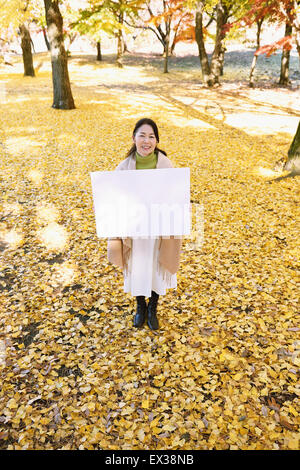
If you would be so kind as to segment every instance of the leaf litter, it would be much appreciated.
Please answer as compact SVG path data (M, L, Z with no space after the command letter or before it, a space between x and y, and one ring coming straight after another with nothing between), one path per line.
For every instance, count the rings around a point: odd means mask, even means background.
M204 207L204 241L199 248L188 239L184 240L177 290L160 297L158 311L161 327L157 332L132 329L135 299L123 293L122 272L106 261L106 241L96 237L89 171L114 170L130 145L129 134L140 115L139 98L133 92L115 94L106 89L85 90L75 85L77 109L70 112L54 111L50 107L50 74L36 79L44 88L22 101L22 88L36 87L36 81L23 81L15 75L7 86L7 101L0 128L1 138L0 184L3 196L0 221L2 269L0 275L1 314L0 357L1 378L0 407L0 448L6 449L299 449L299 262L297 217L299 192L296 177L269 184L252 169L261 161L272 163L277 155L277 145L265 136L253 137L221 123L213 128L176 125L176 118L195 119L188 112L157 98L155 109L145 102L143 110L157 121L161 130L161 144L177 167L191 167L191 199ZM41 143L39 147L25 145L32 141Z

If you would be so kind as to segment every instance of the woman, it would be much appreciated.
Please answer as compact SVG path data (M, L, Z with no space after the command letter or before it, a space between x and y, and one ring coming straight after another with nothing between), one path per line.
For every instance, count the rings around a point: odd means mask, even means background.
M133 323L134 327L140 327L144 324L146 317L149 328L155 330L159 328L157 316L157 306L159 295L166 295L166 288L177 288L177 282L176 273L178 269L181 245L182 241L180 237L173 237L167 238L156 237L152 238L136 238L108 239L108 260L122 268L124 273L124 292L129 292L137 298L137 308ZM118 165L116 170L151 169L170 168L174 167L165 152L157 147L159 140L158 127L152 119L144 118L137 122L133 131L133 144L127 154L127 158ZM147 306L145 296L150 298Z

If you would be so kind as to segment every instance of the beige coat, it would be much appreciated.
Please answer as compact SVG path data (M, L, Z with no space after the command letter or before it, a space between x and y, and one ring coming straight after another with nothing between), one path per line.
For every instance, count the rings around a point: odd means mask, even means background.
M172 236L169 238L160 237L159 248L159 269L165 279L167 279L178 271L180 259L180 255L182 243L182 237L176 237ZM132 238L112 238L108 239L107 250L108 261L120 267L126 272L128 269L128 261L130 257L132 244ZM124 160L116 167L116 171L136 169L136 159L134 153ZM157 169L164 168L172 168L173 166L171 162L163 153L159 152L158 154Z

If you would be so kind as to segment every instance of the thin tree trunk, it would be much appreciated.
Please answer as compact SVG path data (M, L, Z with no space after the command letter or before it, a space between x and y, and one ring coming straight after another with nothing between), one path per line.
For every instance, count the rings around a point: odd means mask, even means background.
M72 44L76 38L77 37L76 33L72 35L72 34L67 35L68 40L68 44L66 49L67 57L71 56L71 53L70 48Z
M118 67L121 68L123 67L122 60L122 54L123 50L122 45L122 40L121 33L120 30L117 34L117 57L116 62Z
M223 70L224 66L224 60L226 49L226 47L224 46L222 46L220 54L220 76L223 76L224 72Z
M42 29L43 35L48 52L49 50L50 52L50 43L49 43L46 31L46 29L43 25Z
M181 18L173 29L174 33L173 40L171 46L169 46L169 55L172 56L173 56L176 43L176 41L180 24L181 24Z
M205 85L209 87L213 85L213 81L211 75L211 71L207 53L206 52L203 34L203 12L204 6L203 1L198 1L196 6L195 27L195 36L198 47L200 62L202 71L202 75Z
M19 28L20 33L21 37L21 44L23 60L24 68L24 76L30 76L34 77L35 75L33 64L32 50L31 39L29 31L26 25L23 23Z
M300 8L297 8L299 2L296 0L295 0L293 10L295 11L295 15L293 24L294 28L294 35L296 44L296 48L298 53L299 63L299 69L300 67Z
M281 59L281 67L279 84L285 86L289 84L289 68L290 54L290 50L284 49L283 48ZM286 24L285 29L285 36L291 36L292 34L292 27L290 24Z
M174 55L174 51L176 44L176 40L173 40L171 46L169 48L169 55L172 56Z
M117 56L116 63L119 68L123 68L122 58L123 54L122 34L122 30L123 29L119 28L117 34ZM123 24L123 16L122 12L119 16L119 23L122 24Z
M52 71L53 91L53 102L52 107L59 109L74 109L75 107L71 89L68 71L67 58L63 40L63 19L59 9L59 1L44 0L47 26L50 45Z
M125 36L122 32L122 38L123 54L126 54L124 53L129 52L128 49L127 43L125 37Z
M168 38L167 40L166 47L164 57L164 68L163 72L166 73L168 73L168 61L169 53L169 49Z
M253 88L254 86L254 73L257 61L258 56L255 54L254 54L251 66L249 77L249 87ZM260 40L262 25L264 18L262 18L256 21L257 26L256 43L256 52L260 47Z
M298 53L299 65L299 69L300 67L300 31L299 31L296 36L296 48Z
M168 18L166 21L166 44L165 49L164 68L164 73L168 73L168 65L169 51L170 33L171 18Z
M99 40L97 43L97 61L102 61L101 45L101 43Z
M255 54L254 53L249 76L249 87L253 88L254 86L254 73L256 66L258 56Z

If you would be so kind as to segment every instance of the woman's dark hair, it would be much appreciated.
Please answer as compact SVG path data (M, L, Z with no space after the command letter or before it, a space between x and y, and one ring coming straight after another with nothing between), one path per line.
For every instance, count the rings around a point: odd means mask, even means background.
M135 136L138 130L141 126L146 124L152 127L154 133L156 138L157 142L159 142L159 135L158 128L156 124L152 119L148 118L141 118L135 125L133 132L133 136ZM134 143L128 152L127 151L126 157L127 157L136 152L136 144ZM167 155L165 151L160 149L156 146L155 150L154 151L157 155L159 151L165 155Z

